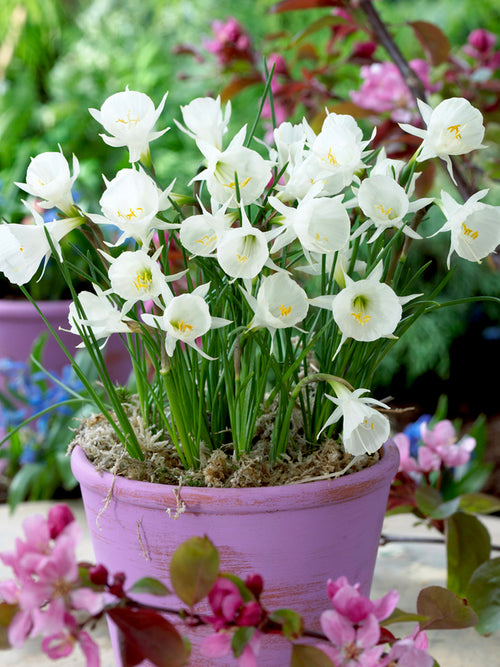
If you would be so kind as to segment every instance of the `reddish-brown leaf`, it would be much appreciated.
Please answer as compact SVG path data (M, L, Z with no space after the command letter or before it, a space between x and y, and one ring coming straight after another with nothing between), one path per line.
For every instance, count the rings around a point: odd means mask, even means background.
M436 66L447 61L450 53L450 43L447 37L437 25L424 21L416 21L407 23L413 30L416 36L430 61L432 65Z
M189 655L181 636L169 621L154 610L146 609L115 608L106 612L119 629L119 643L122 660L125 667L133 667L141 663L144 659L148 659L157 667L181 667L187 663Z

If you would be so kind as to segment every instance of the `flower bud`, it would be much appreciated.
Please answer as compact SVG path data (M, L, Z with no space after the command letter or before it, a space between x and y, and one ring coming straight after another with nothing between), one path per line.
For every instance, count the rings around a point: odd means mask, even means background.
M245 580L245 585L258 601L263 589L263 584L264 584L262 576L258 574L252 574L247 576Z
M89 569L89 577L91 582L96 585L106 585L108 580L108 570L103 564L99 564L94 566Z
M73 522L75 518L71 510L67 504L59 503L50 508L48 515L48 525L51 539L57 538L67 525Z

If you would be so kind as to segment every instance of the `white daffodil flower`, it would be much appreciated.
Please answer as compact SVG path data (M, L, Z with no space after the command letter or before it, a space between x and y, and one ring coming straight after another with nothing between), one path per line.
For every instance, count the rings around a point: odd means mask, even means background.
M377 451L387 440L390 434L390 423L387 417L371 406L377 406L388 409L387 405L377 400L361 396L369 390L362 388L351 391L341 383L335 382L334 387L337 397L326 394L324 395L337 406L322 428L320 433L328 427L343 418L342 440L346 451L352 455L371 454Z
M226 204L230 207L236 207L240 204L247 205L256 201L264 191L272 176L271 168L272 163L253 150L243 146L246 132L245 125L233 139L228 147L223 151L204 141L199 140L197 144L207 161L207 168L194 177L190 183L200 180L206 181L207 188L211 196L220 204ZM237 186L239 190L239 204L237 196Z
M487 189L478 192L473 195L463 204L459 204L445 191L441 192L442 209L447 221L436 233L451 231L450 248L447 260L447 265L449 269L451 255L454 251L461 257L469 261L480 262L482 258L493 252L500 244L500 207L485 204L479 201L488 193Z
M164 222L158 219L157 214L171 206L168 197L173 187L175 180L171 183L165 191L161 191L157 186L154 180L141 169L121 169L112 181L106 181L106 188L99 202L102 210L103 215L87 214L96 224L113 224L123 232L117 242L117 246L128 238L133 238L143 246L148 246L155 230L164 229L178 229L181 225Z
M70 332L77 335L81 335L79 331L89 329L97 340L105 339L100 347L103 348L111 334L118 333L129 333L130 329L127 323L131 321L130 318L123 317L121 313L106 296L102 290L96 285L94 285L96 293L85 291L81 292L78 296L84 315L80 315L74 302L70 303L68 319L70 326ZM84 347L83 341L77 347Z
M427 129L417 128L407 124L400 124L401 129L423 139L417 158L419 162L435 157L443 159L446 163L450 175L454 180L450 155L462 155L477 149L486 148L482 143L485 131L482 113L470 104L467 99L454 97L445 100L438 104L435 109L418 99L418 106Z
M168 356L172 356L178 340L190 346L205 358L209 358L196 343L195 341L211 329L219 328L230 324L230 320L211 316L206 302L204 298L208 292L209 284L198 286L192 293L182 294L171 299L164 310L163 315L157 316L145 313L142 318L146 324L160 329L166 332L165 347Z
M281 272L263 278L256 297L252 296L248 291L242 290L255 315L248 326L249 329L267 328L273 338L277 329L282 329L295 326L304 319L308 312L309 302L306 292L286 273Z
M312 275L321 275L324 269L327 274L331 274L335 254L330 254L324 255L317 253L310 253L310 257L311 263L304 265L294 267L296 271L300 271ZM341 288L345 288L345 276L349 271L353 249L346 246L338 251L333 275L336 282ZM366 270L366 261L355 259L353 267L353 271L363 277Z
M217 203L212 201L212 209L216 212L209 213L199 201L203 213L197 215L191 216L183 220L180 228L179 237L181 244L194 256L210 256L216 249L223 235L231 226L235 218L234 214L230 214L226 213L227 206L225 205L217 209Z
M398 184L391 176L381 175L372 175L363 180L356 194L358 204L368 220L358 227L352 238L354 238L367 230L373 224L377 229L370 239L370 243L374 241L387 229L393 228L402 229L403 233L414 239L421 239L421 236L403 221L406 215L417 211L433 202L433 198L424 198L410 202L408 195L403 187Z
M160 247L153 256L149 256L145 251L141 250L123 252L116 259L102 252L110 263L108 274L111 285L111 291L125 300L121 313L126 313L139 301L153 300L156 305L163 307L159 297L161 296L166 300L171 299L171 293L167 283L177 280L185 275L186 271L166 276L162 272L157 260L162 249Z
M341 190L352 183L355 178L355 172L364 167L363 158L365 154L364 150L371 140L363 141L362 133L353 116L331 113L326 116L321 130L310 146L311 154L305 161L304 166L308 171L313 182L323 182L323 189L321 194L330 195L338 194Z
M174 121L180 130L184 132L197 141L200 140L222 151L223 137L227 130L231 114L231 103L227 102L224 113L222 112L220 96L215 99L210 97L198 98L191 101L188 105L180 107L184 123L186 127L182 126L175 118Z
M245 280L250 280L256 277L264 266L278 270L269 257L268 241L280 233L280 229L263 232L250 224L243 208L241 209L242 223L241 227L232 227L225 232L217 246L216 253L217 261L225 273L234 279L241 278Z
M322 185L317 184L298 204L296 208L284 205L277 197L269 197L269 204L284 216L282 220L283 231L273 243L271 253L275 253L298 237L307 259L310 260L309 252L318 252L324 254L332 254L344 247L349 240L350 224L348 213L342 203L342 196L332 198L328 197L314 197Z
M347 275L345 275L346 287L335 296L322 296L311 299L310 303L316 306L331 309L334 319L342 334L340 348L347 338L351 338L358 341L370 342L383 337L394 338L393 333L402 317L402 305L420 295L412 295L399 298L390 286L380 281L382 275L383 267L380 263L365 279L354 281Z
M127 147L129 152L129 161L133 163L149 157L149 143L163 135L169 128L159 131L152 130L161 113L168 93L167 92L156 110L151 99L144 93L129 90L127 86L125 91L119 92L108 97L99 110L93 108L89 109L90 114L102 125L109 135L104 134L100 135L104 142L113 147Z
M289 122L282 122L279 127L274 129L273 136L276 150L275 150L278 169L280 171L287 165L287 172L292 170L295 165L300 164L303 160L305 144L307 140L314 141L315 135L313 131L304 119L302 123L294 125Z
M382 147L378 153L376 161L371 170L370 174L371 176L378 175L389 176L396 180L398 179L406 163L402 160L388 158L386 152L385 147Z
M44 263L42 275L46 264L51 254L51 248L46 233L48 233L59 257L62 261L60 245L61 239L72 230L83 223L83 218L67 218L44 223L42 218L34 209L30 209L36 224L29 225L10 223L0 224L0 270L13 284L22 285L31 280L42 263Z
M32 159L26 173L26 183L16 183L17 186L29 194L43 200L40 204L43 208L49 209L55 207L70 216L74 205L72 189L74 183L79 173L79 164L77 158L73 155L73 175L71 175L68 163L62 152L43 152Z

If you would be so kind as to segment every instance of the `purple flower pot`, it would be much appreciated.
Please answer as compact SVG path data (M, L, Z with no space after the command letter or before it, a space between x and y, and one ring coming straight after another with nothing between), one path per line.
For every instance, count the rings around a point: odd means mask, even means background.
M383 446L381 460L368 469L338 479L277 487L226 489L183 487L179 495L185 511L176 517L178 487L133 481L96 471L80 448L73 449L71 461L73 472L80 485L96 561L103 564L112 572L123 571L129 584L145 576L156 577L169 586L169 561L177 546L190 537L207 535L219 550L221 571L232 572L243 578L250 573L260 573L264 579L263 605L269 609L290 608L302 613L307 629L319 629L319 614L330 606L326 593L326 580L344 575L353 583L360 582L362 594L368 595L370 589L390 484L398 469L399 455L396 445L390 441ZM290 645L280 637L265 637L259 658L259 666L284 667L290 663ZM204 630L198 629L189 632L193 645L191 666L235 665L234 658L213 660L201 657L197 646ZM121 665L116 629L109 624L117 665ZM141 600L158 604L158 598L143 596ZM167 604L173 605L178 600L167 599Z
M35 307L28 300L22 299L13 300L5 299L0 299L0 358L8 358L15 361L27 361L33 344L38 336L45 332L49 334L43 353L42 360L43 365L50 371L60 372L64 366L70 363L60 346L50 333ZM68 349L72 354L76 353L76 346L80 341L80 337L60 329L69 329L68 314L70 301L63 300L57 301L38 301L38 306ZM131 362L128 353L119 336L112 336L105 349L105 357L109 371L113 380L122 383L126 382L131 370Z

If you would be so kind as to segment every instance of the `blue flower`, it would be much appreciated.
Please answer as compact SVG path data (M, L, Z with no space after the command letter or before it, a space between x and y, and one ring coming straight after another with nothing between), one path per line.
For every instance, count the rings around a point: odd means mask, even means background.
M420 438L421 426L423 423L427 423L431 421L432 415L425 414L421 416L416 421L411 423L406 426L403 432L409 438L410 442L410 455L416 458L418 453L418 449Z

